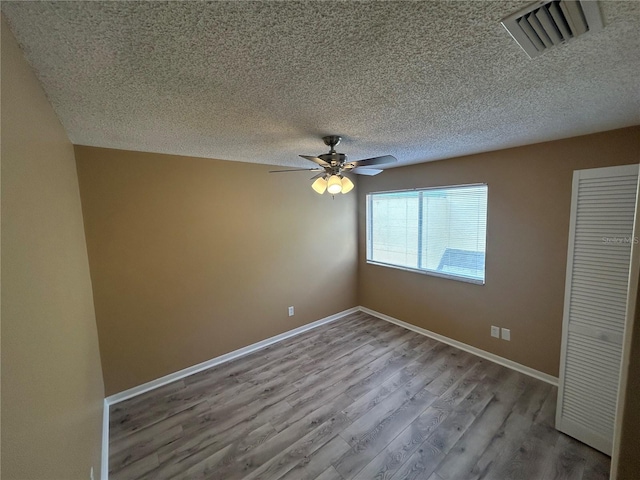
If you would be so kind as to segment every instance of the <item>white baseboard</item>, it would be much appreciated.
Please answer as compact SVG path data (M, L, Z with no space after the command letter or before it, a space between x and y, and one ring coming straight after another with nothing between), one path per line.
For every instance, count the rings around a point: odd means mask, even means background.
M337 320L347 315L360 311L442 342L535 378L557 386L558 378L477 348L405 322L362 306L358 306L335 314L231 352L151 381L105 398L103 416L102 455L101 480L108 480L109 452L109 406L128 399L207 369L233 360L249 354L285 339L295 336L310 330Z
M553 376L491 353L461 342L397 319L362 306L358 309L363 312L420 334L434 339L478 356L493 362L527 375L555 386L558 387L558 378Z
M231 361L249 354L280 341L300 334L339 319L345 316L359 311L359 307L354 307L349 309L277 335L217 357L170 374L110 396L105 399L108 405L112 405L134 397L159 387L184 378L217 365Z
M347 315L360 311L360 307L354 307L343 311L272 337L184 369L110 396L104 399L103 422L101 480L108 480L109 464L109 406L131 398L159 387L194 374L212 367L244 356L283 340L337 320Z

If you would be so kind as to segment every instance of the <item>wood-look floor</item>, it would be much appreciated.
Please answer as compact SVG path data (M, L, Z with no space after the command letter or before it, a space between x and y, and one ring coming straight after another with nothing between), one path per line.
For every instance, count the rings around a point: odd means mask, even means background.
M110 480L216 479L357 480L387 479L396 480L561 479L592 480L608 478L610 458L553 429L557 388L483 359L367 315L358 313L276 344L235 361L221 365L110 407Z

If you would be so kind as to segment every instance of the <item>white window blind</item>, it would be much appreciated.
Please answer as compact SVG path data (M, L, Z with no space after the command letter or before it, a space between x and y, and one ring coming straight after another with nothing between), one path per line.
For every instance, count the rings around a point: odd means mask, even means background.
M374 193L367 195L367 262L419 271L423 273L462 279L477 283L484 283L485 275L486 228L487 210L487 185L469 185L432 188L406 191Z

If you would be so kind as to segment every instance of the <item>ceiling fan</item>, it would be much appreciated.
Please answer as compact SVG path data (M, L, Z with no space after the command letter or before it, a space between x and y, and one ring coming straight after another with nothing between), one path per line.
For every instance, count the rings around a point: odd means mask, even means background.
M305 169L293 169L270 171L270 173L274 173L298 171L305 171L320 172L311 179L315 180L311 187L318 193L322 194L326 191L333 195L339 193L347 193L353 189L354 185L349 178L345 176L345 173L352 173L371 176L381 173L384 170L367 167L398 162L396 158L390 155L375 157L351 162L347 160L347 155L336 152L335 147L341 142L341 137L336 135L322 137L324 142L330 149L329 153L313 156L301 155L299 156L317 164L317 167Z

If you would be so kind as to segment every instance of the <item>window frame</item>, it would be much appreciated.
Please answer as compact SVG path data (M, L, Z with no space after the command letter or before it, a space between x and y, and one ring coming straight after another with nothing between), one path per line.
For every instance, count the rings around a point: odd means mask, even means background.
M470 184L443 185L428 187L419 187L407 189L402 189L368 192L365 197L366 210L365 213L365 259L367 264L375 265L385 267L431 276L453 280L478 285L485 285L487 273L486 264L487 252L488 222L489 212L488 214L489 188L488 183L474 183ZM481 280L454 274L440 272L423 268L415 268L383 262L371 260L373 246L371 240L373 226L371 220L371 213L372 197L381 194L387 194L411 192L421 192L433 190L439 190L459 188L464 188L466 187L486 187L487 205L487 210L485 222L485 256L484 279ZM421 259L422 245L423 201L418 202L418 232L420 232L418 238L418 261L420 266Z

